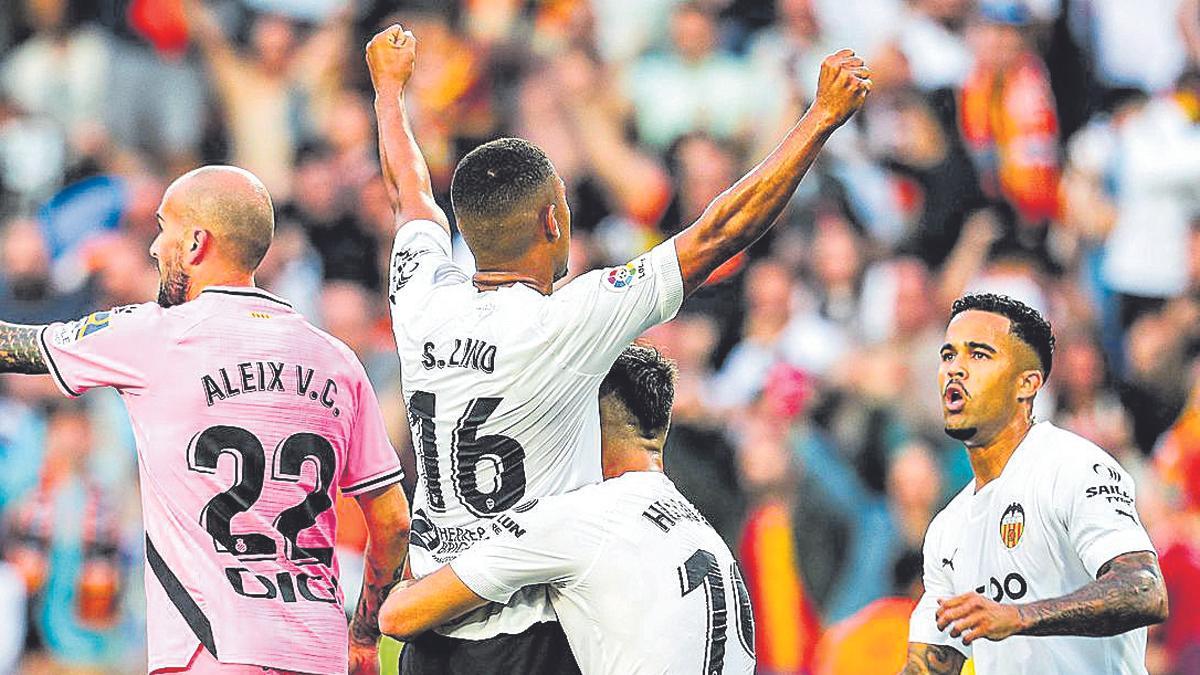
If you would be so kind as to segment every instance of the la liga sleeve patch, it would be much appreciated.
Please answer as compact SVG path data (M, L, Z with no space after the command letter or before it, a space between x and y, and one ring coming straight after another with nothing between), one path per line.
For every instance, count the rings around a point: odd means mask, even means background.
M625 291L646 278L647 274L647 256L643 256L622 266L614 267L605 271L602 285L610 291L619 292Z

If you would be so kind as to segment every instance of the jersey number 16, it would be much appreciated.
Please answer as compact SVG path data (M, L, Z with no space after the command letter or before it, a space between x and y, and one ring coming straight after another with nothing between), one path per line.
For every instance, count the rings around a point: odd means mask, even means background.
M526 491L525 451L519 442L510 437L497 434L478 436L479 427L495 412L503 399L499 397L481 397L470 401L453 432L450 453L453 488L460 501L469 512L478 517L486 517L510 508L520 501ZM433 511L442 511L446 508L436 446L436 394L417 390L409 400L409 410L424 476L428 503ZM479 483L481 470L494 474L494 483L491 490L484 492Z

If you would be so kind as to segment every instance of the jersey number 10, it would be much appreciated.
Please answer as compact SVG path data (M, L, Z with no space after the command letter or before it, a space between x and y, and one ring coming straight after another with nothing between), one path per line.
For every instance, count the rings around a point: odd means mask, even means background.
M495 412L503 399L499 397L483 397L470 400L453 433L450 456L453 488L460 501L469 512L478 517L487 517L516 505L524 495L526 490L525 451L519 442L510 437L497 434L478 436L479 427ZM417 390L409 400L409 412L419 451L429 507L435 511L442 511L446 509L436 446L436 394ZM478 471L482 468L491 468L496 480L493 489L484 493L480 488Z
M682 595L686 596L699 588L704 587L709 611L705 670L706 675L721 675L724 671L724 665L728 624L728 614L724 575L714 553L698 548L677 571L680 579ZM748 591L735 562L730 567L730 578L738 604L737 631L742 646L750 656L754 658L754 630L752 609Z

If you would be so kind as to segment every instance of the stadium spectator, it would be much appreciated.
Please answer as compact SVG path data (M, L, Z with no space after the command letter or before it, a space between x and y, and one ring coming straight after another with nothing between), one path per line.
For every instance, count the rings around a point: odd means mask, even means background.
M975 66L962 88L960 106L960 123L963 135L979 169L984 189L989 197L1009 199L1024 221L1038 224L1058 214L1058 123L1045 65L1030 43L1024 27L1032 20L1024 3L1014 1L1000 3L984 3L981 16L971 35Z
M311 125L315 125L328 113L334 94L340 89L341 71L339 65L347 55L349 39L346 12L336 14L310 36L300 42L292 21L281 15L264 14L254 19L251 31L252 52L244 55L231 41L216 15L200 0L183 0L192 33L202 52L223 110L224 123L229 131L232 160L259 176L281 203L292 194L291 167L298 146Z
M683 2L675 8L671 16L671 40L668 50L645 55L630 71L622 87L632 106L639 137L652 148L665 149L678 138L691 132L702 131L723 139L735 138L748 133L756 111L754 89L755 83L745 62L722 48L718 20L711 8L700 2Z

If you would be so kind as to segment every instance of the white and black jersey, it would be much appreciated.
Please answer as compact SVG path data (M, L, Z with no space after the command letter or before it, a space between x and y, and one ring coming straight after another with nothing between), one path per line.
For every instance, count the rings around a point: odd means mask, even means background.
M931 523L924 542L924 594L910 620L910 642L951 646L974 660L978 672L993 674L1052 674L1099 673L1118 675L1145 673L1147 631L1144 627L1109 638L1014 636L1000 642L977 640L970 647L936 627L937 600L976 591L1000 603L1025 603L1068 595L1095 579L1102 565L1123 553L1155 550L1137 515L1133 480L1108 453L1077 435L1041 421L1031 428L998 477L976 492L972 481Z
M522 283L481 292L451 257L451 239L444 229L431 221L412 221L399 228L392 255L389 287L393 328L402 368L402 380L417 457L418 483L413 505L411 567L418 578L432 572L487 535L489 519L529 498L559 494L600 480L598 387L618 355L644 330L674 317L683 299L683 284L673 240L624 265L583 274L547 297ZM458 638L483 639L502 633L519 633L537 622L555 619L541 588L519 595L505 608L485 608L439 631Z
M503 604L522 587L547 583L551 601L583 674L752 673L755 668L753 618L748 591L732 554L716 532L661 472L634 472L566 494L525 502L490 523L491 536L450 563L457 576L479 596Z

